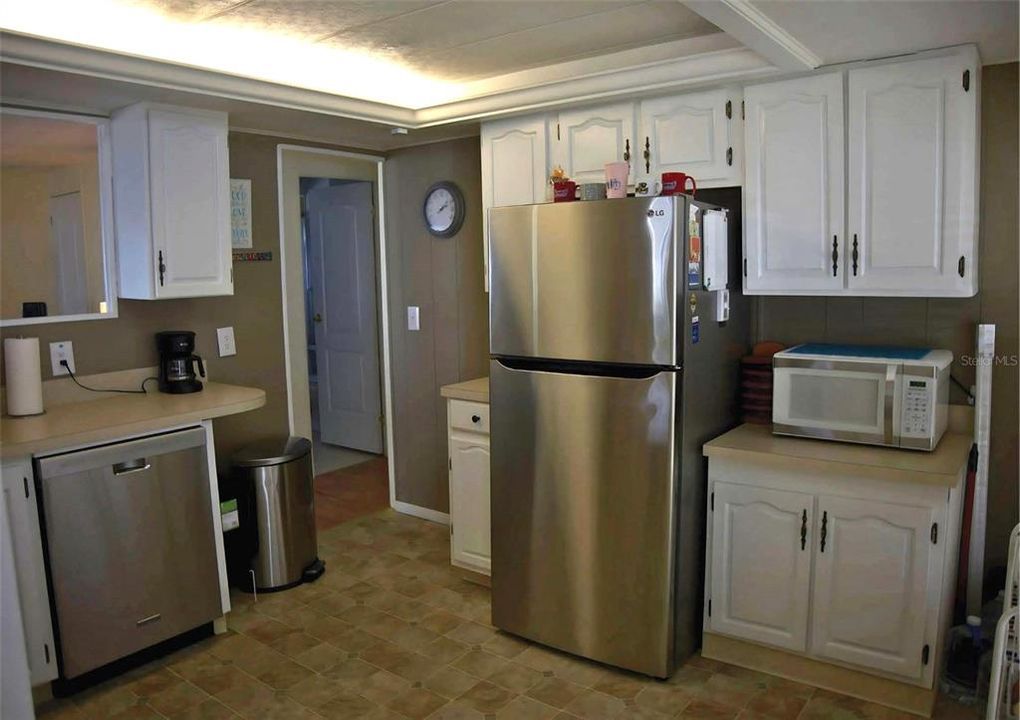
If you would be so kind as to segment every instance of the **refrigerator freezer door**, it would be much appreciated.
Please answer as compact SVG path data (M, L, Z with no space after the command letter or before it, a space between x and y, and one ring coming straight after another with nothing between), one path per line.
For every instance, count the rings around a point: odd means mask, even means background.
M669 675L673 646L673 542L675 518L674 423L677 372L649 370L649 377L613 377L519 370L495 360L491 362L490 395L492 426L492 623L506 631L592 659L658 677Z
M643 365L674 366L679 365L676 314L676 232L683 233L684 223L675 220L685 217L687 199L681 196L609 200L495 208L490 213L491 290L490 295L490 346L492 355Z

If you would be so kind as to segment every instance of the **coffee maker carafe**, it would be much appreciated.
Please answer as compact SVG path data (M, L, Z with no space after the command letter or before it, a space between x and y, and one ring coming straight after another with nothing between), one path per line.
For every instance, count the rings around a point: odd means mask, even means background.
M201 357L194 354L195 333L190 331L164 331L156 334L156 344L159 355L158 386L161 392L176 394L190 393L201 391L203 387L202 382L198 380L193 366L197 364L199 376L205 377L204 365Z

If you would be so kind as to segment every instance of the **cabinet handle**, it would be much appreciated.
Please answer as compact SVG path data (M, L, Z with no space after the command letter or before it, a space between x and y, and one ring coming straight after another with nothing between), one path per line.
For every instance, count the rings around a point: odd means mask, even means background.
M646 170L646 174L650 174L650 159L651 155L650 150L650 141L649 136L646 136L645 146L643 155L644 155Z
M837 237L835 234L833 238L831 260L832 258L832 269L833 277L837 277L838 257L838 246Z
M164 277L166 269L162 249L158 253L158 266L159 280L160 286L164 286Z
M823 512L823 518L821 527L820 540L820 552L824 553L826 545L827 531L827 512Z
M480 416L476 415L472 415L471 419L473 423L479 423L481 419Z
M800 535L801 547L802 551L806 549L807 529L807 513L805 508L802 512L802 522L801 526Z
M858 272L859 249L858 248L858 237L856 233L853 235L852 258L852 271L854 276L857 276Z
M623 158L624 162L629 162L631 158L630 145L629 138L625 140L625 152Z

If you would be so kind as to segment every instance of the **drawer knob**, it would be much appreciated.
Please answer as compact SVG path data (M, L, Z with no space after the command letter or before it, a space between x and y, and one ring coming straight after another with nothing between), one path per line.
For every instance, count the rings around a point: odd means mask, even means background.
M481 419L480 416L476 415L472 415L471 419L473 423L479 423Z

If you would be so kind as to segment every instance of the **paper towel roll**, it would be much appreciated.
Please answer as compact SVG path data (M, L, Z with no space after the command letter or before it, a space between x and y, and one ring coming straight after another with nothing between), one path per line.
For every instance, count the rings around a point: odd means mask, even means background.
M6 338L4 343L7 413L12 416L35 415L43 412L40 354L38 338Z

